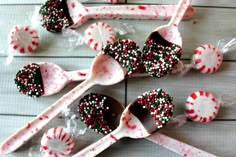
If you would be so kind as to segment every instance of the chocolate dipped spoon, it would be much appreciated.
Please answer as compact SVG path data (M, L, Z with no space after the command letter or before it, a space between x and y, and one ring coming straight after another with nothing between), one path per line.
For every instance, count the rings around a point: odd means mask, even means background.
M146 92L139 96L137 98L134 102L128 105L123 112L120 119L120 123L116 129L99 140L91 145L82 150L72 157L88 157L95 156L116 142L121 138L125 137L136 138L143 138L148 137L152 133L158 129L163 128L168 122L173 113L174 106L172 103L172 98L164 91L160 89L155 90Z
M89 69L70 71L68 72L61 68L60 66L53 63L45 62L41 62L37 63L31 63L26 65L16 73L15 83L20 93L33 97L48 96L57 93L63 89L65 85L71 82L76 81L82 81L88 78L91 73ZM145 73L145 69L142 73L137 71L138 67L141 63L141 59L140 56L141 52L135 42L128 39L122 39L124 40L119 39L112 44L107 44L103 50L104 54L107 54L115 59L125 68L127 72L127 76L132 77L149 76Z
M78 0L47 0L41 7L40 12L42 19L42 26L46 28L48 31L55 32L61 32L63 28L75 28L81 25L88 19L122 19L120 18L127 19L157 19L168 20L172 16L172 12L176 7L176 5L130 5L108 6L86 7L81 4ZM194 9L190 6L186 14L185 13L184 19L188 19L192 17L194 13Z
M61 113L65 107L67 107L74 103L78 98L84 94L84 93L95 85L102 85L106 86L115 84L123 80L124 80L125 76L131 74L136 67L140 63L133 64L128 66L134 66L131 68L129 67L128 69L122 68L119 62L109 55L102 51L96 56L91 65L90 74L87 79L78 85L66 94L64 95L54 103L29 122L23 127L17 131L7 139L0 145L0 154L6 154L14 151L29 140L31 137L37 133ZM128 51L130 47L131 44L133 47L133 41L124 39L121 43L123 51ZM132 51L129 52L134 55L137 53L132 47ZM130 60L126 62L133 61Z
M90 93L81 98L78 107L78 109L81 121L85 123L87 127L94 130L95 132L104 134L105 135L109 133L118 127L120 118L122 113L125 109L123 105L115 99L109 96L97 93ZM187 144L181 141L179 141L156 131L146 138L147 139L178 154L183 156L185 155L193 157L203 156L208 157L217 157L214 155Z
M60 91L64 88L64 86L71 82L76 81L81 81L86 79L89 75L90 70L88 69L84 70L72 71L68 72L61 68L60 66L53 63L47 62L41 62L37 63L31 63L26 65L18 71L16 75L15 82L20 93L24 94L31 97L49 96L59 92Z
M178 63L182 54L182 38L179 31L178 30L178 26L186 10L189 6L190 5L192 0L180 0L176 9L169 23L166 25L161 26L156 29L150 34L145 43L143 50L143 57L142 55L143 63L144 65L146 70L151 76L160 77L164 76L172 71L172 70Z

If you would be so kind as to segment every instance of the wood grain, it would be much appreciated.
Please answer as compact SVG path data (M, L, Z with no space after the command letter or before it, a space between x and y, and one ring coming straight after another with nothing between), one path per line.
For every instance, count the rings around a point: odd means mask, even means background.
M26 124L29 120L42 111L75 86L80 82L70 84L58 94L52 96L35 99L19 94L14 83L15 74L23 65L33 62L52 62L59 65L68 71L79 69L88 69L94 57L98 53L91 50L86 44L69 46L69 40L72 36L64 36L61 34L55 34L47 32L40 26L37 27L40 37L40 45L34 54L25 54L13 53L15 57L10 65L4 65L8 55L8 34L11 28L18 24L31 25L30 18L35 9L43 0L27 1L29 0L0 0L0 24L1 28L0 35L0 120L0 142L1 142L19 128ZM183 76L171 75L159 79L150 77L140 78L130 78L110 87L104 86L96 86L87 92L97 92L109 95L126 105L134 100L137 96L146 91L158 88L162 88L174 97L175 110L173 115L178 115L183 114L185 101L190 93L199 90L205 90L210 92L217 97L224 95L235 97L236 85L236 58L235 49L231 52L224 55L224 61L221 67L216 73L208 75L192 70ZM183 39L183 47L184 53L182 59L185 63L189 63L191 59L194 49L203 44L212 44L216 46L218 41L221 39L229 40L235 37L236 5L235 0L193 0L193 5L197 12L191 20L180 23L179 29ZM236 139L235 131L236 129L236 107L234 105L226 107L221 107L216 119L212 122L205 124L200 124L189 121L183 126L179 128L173 128L169 127L160 131L165 134L174 138L223 157L234 157L236 153L234 147ZM172 152L143 139L138 140L128 139L124 139L119 142L99 155L99 157L140 157L147 156L154 157L158 156L175 157L180 156ZM89 20L74 31L83 35L85 29L91 24L98 21L103 21L108 23L115 27L121 23L127 23L133 26L136 31L134 34L129 34L122 36L117 35L117 38L129 38L137 42L141 49L146 38L155 28L168 23L168 21L152 20ZM43 132L51 127L61 125L65 126L64 118L57 118L25 145L16 152L9 155L0 155L0 157L26 157L29 153L29 148L33 145L38 145ZM84 136L80 136L77 140L77 151L96 140L102 137L89 129ZM127 0L127 4L175 4L179 0L171 0L167 1L161 0ZM105 5L104 0L90 0L83 3L87 6ZM77 102L76 101L72 108L76 112ZM81 127L85 127L81 122Z
M195 49L203 44L211 44L217 46L218 41L222 39L230 40L234 37L236 16L231 16L236 14L236 9L216 8L208 8L196 7L196 13L191 20L180 23L179 30L182 36L183 40L183 47L184 53L182 59L190 59L194 50ZM14 53L14 55L19 56L75 56L79 57L83 56L95 56L97 53L84 44L80 45L75 42L69 42L69 40L77 37L66 35L50 33L46 31L39 25L38 28L40 39L40 45L36 51L32 54L26 54L22 55L18 53ZM4 19L0 21L0 25L7 25L7 27L3 27L0 33L1 38L0 39L0 49L6 53L0 55L5 56L8 51L8 44L7 39L9 31L16 25L19 24L27 25L31 23L29 19L30 15L34 10L36 6L30 5L25 5L21 6L0 6L0 19ZM127 23L135 28L136 33L134 34L131 33L121 36L118 35L117 38L129 38L137 42L141 49L142 49L144 42L152 30L156 29L158 27L168 23L168 21L154 20L90 20L75 30L83 37L84 30L91 24L97 21L103 21L109 23L114 29L118 25L122 23ZM224 56L224 60L236 60L236 57L233 53L229 53ZM14 11L9 12L6 10L10 10L11 9ZM17 12L22 12L22 14L17 14ZM6 20L12 18L15 20ZM219 11L222 14L218 14ZM148 21L148 25L144 25L147 23ZM26 12L23 10L27 10Z
M235 136L236 122L232 121L227 122L213 122L206 124L200 124L189 122L184 126L180 128L170 128L161 130L161 132L171 137L182 141L204 150L218 155L219 156L229 157L233 157L235 151L231 148L236 138ZM109 148L99 155L99 157L116 157L121 156L125 157L132 156L143 156L147 155L151 157L161 156L176 157L180 157L180 156L164 148L144 139L133 139L125 138L120 141ZM3 140L19 127L30 119L30 117L19 117L5 116L0 116L0 124L4 124L5 128L1 130L0 142ZM39 144L41 137L45 130L57 125L64 125L64 119L56 119L53 121L53 125L47 126L44 130L40 132L29 142L24 146L20 148L17 152L7 156L14 157L23 157L23 155L28 155L30 147L34 148ZM84 135L77 138L76 139L79 144L78 150L81 149L96 140L102 137L102 136L95 133L91 130L87 130L87 131ZM81 124L81 129L85 126Z

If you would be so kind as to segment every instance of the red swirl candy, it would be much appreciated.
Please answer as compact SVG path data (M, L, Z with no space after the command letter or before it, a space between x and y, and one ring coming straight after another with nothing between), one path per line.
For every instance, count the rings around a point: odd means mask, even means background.
M190 119L196 122L200 122L205 123L213 120L216 116L218 112L219 108L219 103L215 97L210 93L205 91L200 91L202 90L195 92L191 93L189 97L187 98L185 107L186 107L185 113L189 119Z
M17 51L23 54L27 52L29 52L31 53L38 47L39 43L39 37L36 29L35 29L30 26L29 26L18 25L14 27L10 32L8 39L10 49L14 51Z
M63 127L55 127L46 131L43 136L41 140L41 147L43 151L47 153L48 156L58 157L62 157L68 155L74 148L74 140L72 136L73 135L68 134Z

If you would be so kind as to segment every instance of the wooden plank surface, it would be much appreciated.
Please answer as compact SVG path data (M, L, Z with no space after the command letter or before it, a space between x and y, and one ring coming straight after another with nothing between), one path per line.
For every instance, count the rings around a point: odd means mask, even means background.
M202 6L213 7L211 6L216 7L235 7L236 5L235 1L233 0L223 0L225 1L219 0L192 0L192 5L195 6ZM178 2L178 0L167 0L169 1L163 0L127 0L127 2L132 4L139 3L156 4L177 4Z
M234 0L223 0L225 1L219 0L213 0L215 1L209 0L193 0L192 5L201 6L210 6L210 7L214 6L219 7L236 7L236 4ZM178 0L167 0L169 1L163 0L128 0L124 0L120 2L122 3L133 4L141 3L142 4L177 4L178 2ZM4 0L0 0L0 4L37 4L41 4L45 2L45 0L36 0L32 1L24 0L7 0L9 1ZM104 0L78 0L81 2L85 4L88 3L92 3L96 4L98 3L102 3L107 5L108 3Z
M228 40L233 38L234 36L235 25L234 24L236 20L236 16L231 16L236 14L236 9L216 8L208 8L196 7L196 13L191 20L182 22L179 27L179 30L182 36L183 40L183 47L184 53L182 59L190 59L194 50L195 49L203 44L211 44L217 46L218 41L222 39ZM97 54L85 44L80 45L76 45L74 42L71 47L69 40L75 38L70 36L63 36L60 34L55 34L47 32L39 25L38 27L40 38L40 45L34 54L26 54L23 56L93 56ZM22 24L26 25L31 23L29 19L31 13L34 11L35 7L34 5L26 5L22 6L1 6L0 15L0 19L4 19L0 21L0 25L4 25L6 24L9 26L1 28L3 29L0 33L1 38L0 39L0 50L7 52L8 50L7 38L10 31L14 26L18 24ZM151 32L151 31L162 25L167 24L168 21L154 20L149 20L147 25L145 26L146 20L90 20L75 30L83 36L85 30L88 26L96 21L103 21L108 23L112 26L116 28L118 24L127 23L132 26L133 26L136 32L135 34L130 33L122 36L118 35L117 38L129 38L137 42L141 49L145 40ZM224 59L229 60L235 60L236 58L234 54L227 53L224 57ZM22 55L18 53L13 54L18 56ZM14 11L9 12L6 10L10 10L11 9ZM23 14L17 14L17 12L21 12ZM6 20L14 18L16 20ZM222 14L218 14L219 11ZM0 56L5 54L0 54ZM26 12L23 10L27 10Z
M0 0L0 24L1 28L0 35L0 75L0 127L0 143L19 128L26 124L29 120L42 111L79 83L79 82L72 83L67 86L59 93L52 96L35 99L29 98L23 95L19 94L14 83L14 78L17 71L24 65L33 62L40 62L42 61L56 63L68 71L79 69L88 69L94 57L97 53L92 50L86 45L76 46L72 49L68 45L68 39L72 37L64 37L60 34L55 34L47 32L40 26L37 27L40 35L40 46L34 54L28 54L22 55L14 52L15 57L10 65L4 65L8 51L7 37L11 28L18 24L31 24L30 18L35 9L43 0L27 1L29 0ZM145 91L157 88L162 88L174 97L175 110L173 115L179 115L183 114L185 101L190 93L199 90L205 90L210 92L218 98L223 95L236 97L235 92L236 76L235 72L236 66L236 56L233 49L233 52L224 55L224 61L221 67L216 73L208 75L202 74L196 71L192 70L183 76L171 75L159 79L150 77L140 78L130 78L112 86L97 86L86 92L97 92L109 95L115 98L120 102L125 105L131 102L139 95ZM206 43L217 45L218 40L223 39L230 39L235 36L236 4L233 0L192 0L196 10L196 13L192 19L181 23L179 29L183 39L183 48L184 52L183 57L184 62L189 63L194 49L201 45ZM234 157L236 153L234 146L236 138L235 131L236 113L236 107L232 105L227 107L222 106L215 120L207 124L200 124L189 121L183 126L179 128L168 127L160 131L164 134L202 149L222 157ZM150 142L144 139L137 140L129 139L123 139L99 155L99 157L138 157L147 156L154 157L158 156L175 157L181 156ZM157 27L165 24L169 21L151 20L90 20L75 30L79 33L83 34L84 30L91 24L97 21L103 21L109 23L114 27L122 23L127 23L133 26L136 30L135 34L128 34L116 38L129 38L137 42L141 49L147 36ZM29 154L29 148L33 146L39 146L40 139L45 130L54 126L65 125L64 118L57 118L48 126L38 134L29 142L14 153L7 155L0 155L0 157L27 157ZM76 151L80 149L102 137L89 129L85 135L78 138L77 147ZM167 1L161 0L127 0L127 4L173 4L178 2L178 0L171 0ZM104 0L89 0L83 4L88 7L106 4ZM78 103L79 102L75 102L72 108L75 112ZM80 122L82 128L85 126Z
M193 122L189 122L181 128L173 128L163 129L161 132L171 137L182 141L204 150L218 155L224 157L233 157L236 151L231 147L236 139L235 135L235 131L236 127L235 122L229 121L228 122L224 121L225 122L213 122L206 124L198 124ZM99 157L121 157L136 156L141 157L147 155L153 157L157 156L180 157L180 156L164 148L144 139L131 139L125 138L120 141L99 155ZM4 124L5 128L6 129L2 129L0 139L2 141L14 131L20 127L28 121L32 117L19 117L5 116L0 116L0 124ZM36 147L40 141L41 137L45 130L57 125L64 125L64 119L56 119L48 126L30 141L23 147L16 152L7 156L12 157L14 156L19 157L23 157L24 155L28 155L30 147ZM88 131L82 136L76 138L79 144L78 149L80 149L102 137L102 136L97 134L90 130L86 130Z

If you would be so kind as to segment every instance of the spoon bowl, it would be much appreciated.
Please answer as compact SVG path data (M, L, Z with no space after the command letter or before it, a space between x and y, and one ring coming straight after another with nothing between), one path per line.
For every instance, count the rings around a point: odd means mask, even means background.
M176 25L172 25L169 24L162 26L156 29L155 31L156 31L166 40L177 45L182 46L182 38L177 26Z
M85 69L73 71L65 71L63 68L56 64L49 62L40 62L38 63L30 63L24 66L18 71L16 75L15 82L20 93L33 97L48 96L55 94L59 92L68 84L75 81L83 81L87 79L91 72L90 69ZM43 91L38 94L34 93L36 92L31 92L32 88L30 86L31 81L26 82L25 84L24 79L26 79L31 80L29 79L33 78L35 82L39 83L40 89ZM128 76L132 77L143 77L150 76L143 70L141 70L136 72ZM29 71L29 67L33 68L32 67L37 65L38 69L37 71L32 71L34 70ZM28 70L28 73L23 72ZM37 75L33 75L34 72ZM104 85L106 84L104 81Z
M92 66L91 73L91 80L93 80L96 84L103 85L110 85L115 84L121 81L125 78L125 72L123 68L121 66L119 62L118 62L112 57L111 56L102 54L103 55L98 55L97 54L96 59Z
M191 0L180 0L176 9L170 21L167 25L161 26L154 30L149 36L145 43L143 50L143 54L142 58L146 71L152 76L158 77L159 78L166 75L170 73L175 66L177 65L179 60L180 60L182 53L182 38L180 33L178 29L178 26L186 10L189 6L191 4Z
M122 104L113 98L109 96L103 94L95 93L90 93L81 98L78 107L78 111L80 116L80 120L84 122L86 124L87 128L93 129L94 131L98 133L107 134L116 129L119 124L119 122L121 115L125 108Z

